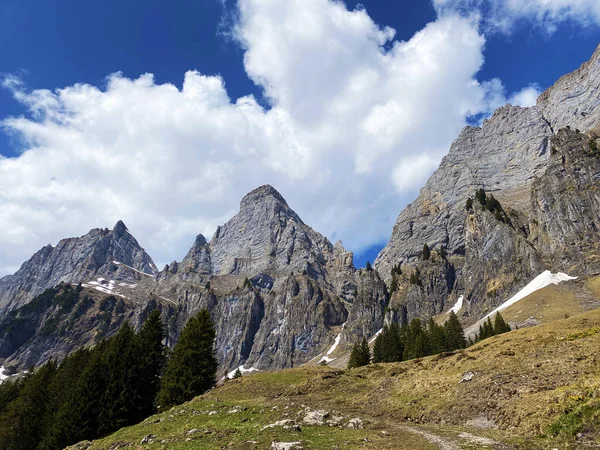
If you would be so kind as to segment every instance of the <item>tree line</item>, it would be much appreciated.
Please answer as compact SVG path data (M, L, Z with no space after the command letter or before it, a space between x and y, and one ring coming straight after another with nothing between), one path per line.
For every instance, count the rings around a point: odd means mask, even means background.
M438 325L432 317L424 327L420 319L416 318L401 326L396 323L384 327L375 340L372 353L365 338L353 346L349 359L348 368L360 367L371 363L398 362L465 348L479 341L495 335L504 333L511 330L510 326L505 322L501 315L497 312L493 325L489 317L481 326L474 339L467 340L457 315L452 310L448 318L443 325Z
M153 413L187 401L212 387L216 380L217 362L214 349L215 331L208 311L204 309L188 321L171 353L164 347L165 331L158 310L153 310L137 333L127 321L112 338L102 341L92 348L82 348L72 353L59 364L52 360L16 381L7 380L0 385L0 448L7 450L49 450L60 449L83 440L91 440L105 436L122 427L137 423Z

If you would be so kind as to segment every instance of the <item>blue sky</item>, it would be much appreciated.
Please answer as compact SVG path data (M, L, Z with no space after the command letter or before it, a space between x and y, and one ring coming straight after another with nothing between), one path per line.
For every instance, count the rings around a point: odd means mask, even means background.
M274 103L296 121L275 126L274 130L304 128L309 137L288 136L295 153L303 158L321 139L308 118L320 105L302 100L302 87L290 68L281 68L264 54L261 32L253 27L254 14L264 14L263 21L285 12L253 9L252 0L244 0L245 10L231 0L224 4L217 0L167 2L155 0L109 0L93 3L76 0L3 0L0 4L0 73L22 84L0 90L0 120L4 120L4 132L0 133L0 153L18 166L19 174L10 184L28 184L26 162L21 152L38 146L61 153L61 141L44 140L30 128L36 124L45 126L44 139L56 129L46 108L40 117L32 105L41 98L33 93L39 89L53 90L85 83L104 92L108 90L107 76L120 71L124 80L134 80L146 73L153 73L152 87L169 83L181 90L185 72L193 69L205 76L219 75L232 104L240 97L253 95L266 112ZM289 157L272 164L272 154L268 159L269 168L249 175L247 182L233 185L229 177L236 177L228 159L211 160L211 155L221 151L214 142L198 140L198 148L211 148L207 153L182 155L182 165L188 157L201 167L212 165L206 185L194 185L198 173L181 175L179 169L172 169L173 179L156 176L167 186L188 175L191 196L210 191L215 196L198 203L183 201L173 211L148 190L122 186L105 194L112 199L112 208L103 201L89 213L90 198L74 199L77 189L66 181L54 190L43 185L19 200L6 188L0 200L12 215L5 217L5 227L20 230L8 238L15 248L0 255L0 275L11 270L39 246L71 234L82 234L90 226L111 226L111 221L122 217L158 261L180 259L198 231L210 235L213 228L235 212L240 196L256 184L273 183L307 222L332 239L342 238L348 248L356 252L357 266L374 259L402 207L415 196L424 179L434 169L455 133L469 119L462 109L454 123L440 123L444 135L436 142L422 142L414 137L395 136L392 143L381 143L381 154L401 156L404 148L421 144L429 160L399 159L397 173L405 176L409 162L423 168L421 176L405 182L396 179L369 189L370 182L380 179L385 162L364 163L364 148L347 155L340 150L345 143L327 144L327 158L317 155L316 164L325 164L324 172L336 172L338 163L352 160L355 173L364 180L340 188L333 175L324 174L316 182L309 174L280 169ZM474 52L467 62L456 59L456 72L469 65L456 85L467 90L468 78L483 83L496 78L502 82L504 99L533 84L542 90L589 58L599 42L600 30L594 19L597 10L591 1L589 10L562 10L567 20L554 19L552 8L541 20L530 11L507 11L508 30L493 29L483 7L479 9L484 18L475 28L484 42L473 46L457 38L457 55ZM441 22L440 4L449 4L464 16L472 13L462 0L415 1L386 2L367 0L361 2L374 25L396 29L395 41L409 41L429 24ZM79 155L92 156L92 149L124 138L117 125L111 124L104 135L81 130ZM173 146L189 145L193 152L195 142L177 126L161 131L161 137L173 134ZM165 155L171 151L168 138L166 147L152 150L144 140L131 141L126 148ZM39 218L23 221L26 203L36 212L49 195L54 203ZM493 105L482 105L481 94L473 95L468 108L484 116ZM104 173L90 171L85 180L102 179L103 186L118 185ZM316 83L325 86L346 75L341 69ZM252 150L263 144L251 140L255 131L238 139ZM60 183L64 173L49 168L48 182ZM345 71L359 64L362 59L340 58ZM5 119L24 115L26 123L7 124ZM282 58L296 48L291 36ZM146 161L142 165L156 175L159 168ZM330 38L353 40L338 30ZM125 150L111 147L110 154L120 157ZM443 85L432 91L432 95L445 95ZM351 12L359 2L346 1L346 8ZM57 113L66 109L62 99L53 111ZM365 211L351 205L362 202L370 205ZM294 68L305 69L307 59L301 59ZM444 73L453 81L451 63ZM318 90L313 86L306 90L317 98ZM328 6L322 14L341 12ZM170 232L177 237L172 240L161 238ZM386 38L385 49L389 50L394 43ZM214 191L214 183L223 183L223 189ZM341 213L327 204L339 203ZM314 71L319 71L322 61L315 61ZM447 90L458 90L451 82L447 82ZM69 171L88 170L74 165ZM134 206L147 204L142 213ZM325 0L314 0L315 9ZM216 203L227 205L216 212ZM232 32L232 25L238 25L238 34ZM482 65L476 61L480 55L485 61ZM487 0L470 2L480 6ZM105 154L97 161L108 161ZM165 241L163 248L154 242ZM362 222L356 218L373 217Z

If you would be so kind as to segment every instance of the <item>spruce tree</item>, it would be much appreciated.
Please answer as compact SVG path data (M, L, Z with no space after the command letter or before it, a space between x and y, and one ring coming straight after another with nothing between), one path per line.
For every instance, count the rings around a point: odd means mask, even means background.
M471 197L469 197L466 202L465 207L466 210L468 211L472 211L473 207L473 201Z
M386 331L384 326L384 331L377 336L374 343L373 352L373 361L374 363L378 363L385 362L384 359L384 345L383 338L384 340L383 333Z
M237 379L242 377L242 374L239 368L235 371L235 372L233 376L233 379Z
M35 449L43 437L44 417L48 407L49 393L49 387L56 372L56 364L50 361L28 376L23 380L18 397L8 404L5 410L0 416L0 448L8 450Z
M384 358L385 362L395 362L402 361L403 357L404 349L403 341L402 341L400 328L397 323L392 323L387 332L384 338L385 349L384 350Z
M101 399L107 388L107 374L104 357L109 345L109 341L103 340L94 347L89 356L86 364L70 393L65 398L57 411L53 420L53 427L48 439L54 446L48 446L48 448L62 448L85 439L93 439L99 436L98 431L98 421L101 411Z
M446 342L445 332L444 328L436 323L433 318L430 318L428 323L427 332L430 346L430 350L431 354L437 354L442 352L446 350Z
M494 324L494 332L496 335L500 334L505 333L511 330L510 326L506 323L500 313L497 313L495 317Z
M202 309L199 313L192 317L185 326L181 333L168 362L165 373L162 379L161 388L158 398L158 404L163 409L185 402L213 387L216 381L216 373L218 366L214 349L215 331L208 310Z
M134 423L142 418L140 414L138 405L142 402L148 400L141 398L143 390L141 384L144 380L140 376L140 361L141 357L134 330L129 322L124 322L117 334L110 339L108 347L104 355L103 368L106 374L106 387L100 399L100 413L98 419L98 434L102 436L115 430Z
M161 315L159 310L153 310L149 315L144 323L137 336L137 342L140 361L138 386L140 394L139 411L139 421L155 412L155 401L160 389L160 378L165 368L167 350L163 343L165 336L164 327L161 320Z
M366 265L366 269L367 271L371 271L372 269L372 267L370 261L367 261Z
M406 333L405 339L406 345L405 343L404 358L405 360L417 358L425 356L429 354L429 343L427 335L423 329L421 321L417 318L411 320Z
M464 331L456 314L454 311L451 311L447 320L444 324L445 337L446 345L446 349L450 351L458 349L466 348L466 341Z
M391 281L389 293L391 294L396 291L397 291L398 287L398 284L395 275L392 275L392 281Z
M425 261L430 259L431 253L429 248L427 244L426 243L423 245L422 258Z
M354 345L351 352L348 364L348 369L364 366L370 364L371 357L369 348L368 343L364 337L361 342Z
M48 450L64 448L68 443L58 439L56 432L59 428L58 412L62 410L63 406L68 403L75 393L75 391L78 381L86 367L90 358L91 350L82 348L68 355L58 367L57 372L49 386L49 392L48 407L44 415L43 434L43 438L38 447L39 450Z

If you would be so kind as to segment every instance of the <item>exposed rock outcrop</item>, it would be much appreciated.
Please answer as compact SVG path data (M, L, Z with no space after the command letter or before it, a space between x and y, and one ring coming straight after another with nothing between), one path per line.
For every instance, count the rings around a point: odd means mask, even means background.
M104 229L93 229L83 237L63 239L54 247L50 245L43 247L21 266L15 274L3 277L0 281L0 314L21 306L47 289L56 286L62 282L78 284L101 278L133 282L140 278L140 272L150 275L156 274L157 270L151 258L129 232L123 222L118 221L112 230Z
M394 294L391 306L401 305L406 313L424 318L450 308L450 299L465 294L463 313L477 316L497 305L545 269L561 270L576 274L597 273L600 267L597 249L600 206L597 194L598 162L589 135L600 123L600 46L589 61L576 71L563 77L539 97L536 107L522 108L508 105L498 109L481 127L466 127L452 145L449 153L423 188L416 200L400 213L389 242L376 259L374 266L390 284L391 270L397 263L420 268L427 279L427 271L422 270L419 255L424 243L435 249L443 248L455 267L456 278L451 284L447 275L437 277L432 286L409 287ZM469 212L465 202L481 188L501 202L501 220L477 205Z

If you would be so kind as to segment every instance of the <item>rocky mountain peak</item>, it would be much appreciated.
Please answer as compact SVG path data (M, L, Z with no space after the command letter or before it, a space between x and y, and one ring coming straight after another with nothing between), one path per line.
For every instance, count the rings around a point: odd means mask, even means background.
M157 270L151 258L128 231L123 221L118 221L112 230L104 229L92 229L85 236L63 239L54 247L50 245L44 247L33 255L15 274L0 278L0 308L4 313L19 306L47 289L55 286L62 282L73 283L84 283L100 278L133 282L137 280L141 273L152 275L156 274Z
M287 208L288 204L281 194L273 187L267 184L254 189L243 197L240 204L240 210L267 202L270 203L278 203Z
M224 225L219 227L210 242L211 257L213 274L235 274L254 275L262 271L273 272L305 271L311 269L321 272L314 267L323 265L331 256L334 247L328 240L305 224L289 206L280 193L270 185L264 185L252 191L242 199L239 213Z
M116 224L114 226L112 232L117 236L121 236L126 233L128 233L128 229L122 220L118 220Z

